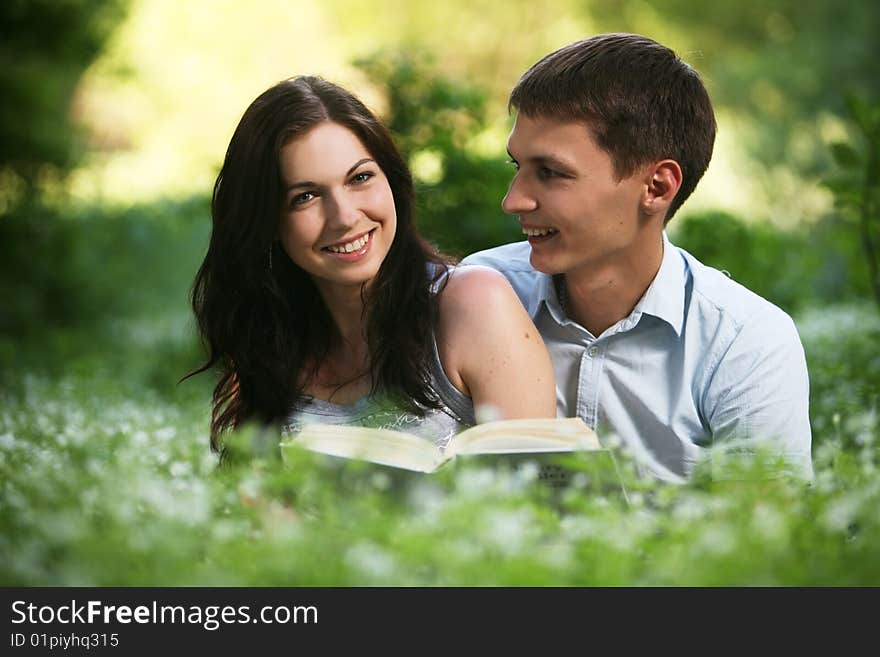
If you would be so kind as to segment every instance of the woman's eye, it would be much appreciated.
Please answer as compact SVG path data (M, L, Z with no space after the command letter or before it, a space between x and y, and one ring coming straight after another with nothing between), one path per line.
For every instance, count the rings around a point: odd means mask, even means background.
M359 184L363 183L372 178L374 174L368 171L364 171L357 174L351 179L351 184Z
M539 168L538 173L539 177L543 179L547 179L557 177L559 177L561 174L549 168L543 166Z
M511 165L518 171L520 167L518 162L517 161L512 159L508 159L507 161L506 159L506 163Z
M315 194L311 192L303 192L292 197L290 204L293 207L302 205L306 203L314 198Z

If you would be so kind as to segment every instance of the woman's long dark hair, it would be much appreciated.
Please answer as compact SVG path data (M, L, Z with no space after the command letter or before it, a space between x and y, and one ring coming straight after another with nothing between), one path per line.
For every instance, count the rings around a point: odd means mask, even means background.
M437 307L427 263L448 262L419 236L414 224L414 190L410 171L387 130L357 98L338 86L319 78L302 76L281 82L261 94L246 110L232 138L214 188L212 203L213 228L208 250L192 288L192 304L208 360L191 375L217 367L220 377L213 394L211 447L220 452L224 432L250 420L268 424L283 419L303 393L304 386L338 338L331 316L309 275L290 260L277 240L283 189L278 157L285 143L328 120L350 129L361 141L387 177L393 194L397 217L396 234L387 255L369 289L364 292L372 391L381 390L412 412L439 405L427 381Z

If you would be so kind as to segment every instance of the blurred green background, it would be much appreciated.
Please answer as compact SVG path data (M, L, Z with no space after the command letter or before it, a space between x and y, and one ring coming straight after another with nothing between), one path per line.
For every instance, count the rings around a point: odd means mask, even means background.
M847 513L875 504L880 384L880 305L878 184L880 180L880 4L867 0L839 3L824 1L555 0L315 1L9 0L0 6L0 467L5 474L0 512L4 583L187 582L186 568L97 575L103 549L131 557L146 545L170 553L181 547L165 536L179 519L159 521L157 533L131 546L132 517L162 511L142 503L145 495L206 477L210 376L177 383L202 358L188 308L188 288L208 244L210 190L238 118L256 95L279 79L299 74L319 74L352 89L387 121L411 163L418 185L419 223L425 236L456 256L520 238L516 224L499 207L511 174L504 149L511 122L506 110L507 93L524 70L545 53L587 35L609 31L641 32L670 46L701 73L715 102L720 129L713 160L697 191L668 227L672 240L793 314L804 339L811 371L814 451L827 444L827 474L836 482L815 505L838 511L836 492L854 489L863 493ZM117 488L129 491L130 518L91 498ZM721 583L764 582L765 575L736 560ZM652 581L628 559L610 583ZM190 528L192 544L216 520L213 509ZM108 527L116 540L99 551L87 537ZM786 582L809 583L815 571L807 563ZM752 520L728 519L747 543ZM691 537L671 531L669 558ZM879 580L866 560L854 583ZM128 488L134 473L152 473L149 486ZM290 521L276 509L258 522ZM140 471L132 462L144 452L152 454ZM844 571L828 568L822 575L832 582ZM265 572L238 582L273 581ZM361 582L339 570L335 582ZM208 568L199 581L213 583L217 573ZM852 532L854 520L830 522ZM249 469L233 488L253 479ZM281 550L283 536L266 549ZM816 510L804 507L804 524ZM840 564L855 557L841 550Z

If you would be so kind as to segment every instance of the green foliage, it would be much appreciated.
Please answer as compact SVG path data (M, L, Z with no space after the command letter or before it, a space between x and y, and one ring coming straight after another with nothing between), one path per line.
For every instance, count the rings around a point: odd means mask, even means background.
M876 410L880 361L869 347L880 335L880 318L869 307L825 308L800 320L814 384L815 482L811 487L787 480L758 480L746 469L737 481L702 480L680 487L631 483L629 506L616 497L589 490L586 480L552 500L525 475L466 465L435 475L416 475L402 486L384 470L352 462L332 463L305 452L282 468L271 436L248 428L233 438L238 459L220 470L207 448L207 381L191 381L163 392L148 377L162 370L169 379L181 361L165 358L163 331L148 332L133 349L127 333L106 337L99 348L83 340L68 356L64 373L52 377L38 368L0 372L0 487L0 581L5 585L346 585L651 585L879 585L880 497L880 418ZM105 367L92 353L119 354L126 368ZM43 351L44 345L23 343L19 348ZM151 321L131 319L130 329Z
M355 61L355 66L364 72L372 82L379 85L388 97L389 113L383 118L404 152L413 153L423 149L436 149L445 152L463 148L469 137L485 125L485 94L477 88L441 75L429 55L410 52L380 52Z
M746 222L726 212L705 212L688 215L670 224L671 237L676 244L690 252L705 264L728 272L733 279L790 312L794 312L819 302L864 298L870 294L864 260L855 233L838 217L830 217L813 226L800 228L796 231L779 229L768 222Z
M124 210L66 209L64 213L35 203L26 205L0 221L0 334L12 338L37 335L54 328L87 327L92 331L109 318L166 307L171 301L177 309L186 303L184 286L192 280L207 241L209 204L205 198L194 198L186 201L158 203L150 206L137 206ZM168 290L175 290L175 299L167 298ZM142 278L145 271L150 271L149 282Z
M70 119L71 101L76 84L126 11L126 0L104 0L100 3L89 0L10 0L0 4L0 152L0 185L9 185L11 180L19 180L24 188L18 196L26 198L39 178L52 171L63 172L74 163L79 153L74 124Z
M416 166L418 221L423 233L445 251L458 256L518 239L519 231L516 222L505 216L499 206L512 172L502 158L486 157L475 153L468 147L470 140L486 129L485 95L474 86L442 76L427 56L398 53L379 53L355 63L386 95L389 107L385 120L402 150L412 163L421 155L428 155L440 170L431 180L419 180Z
M37 185L57 182L79 157L82 145L71 117L71 100L78 80L124 14L125 0L94 2L87 0L12 0L0 4L0 193L0 336L21 336L53 326L69 325L76 319L99 315L102 307L114 310L113 271L96 277L102 251L124 245L112 242L117 227L89 221L90 217L60 216L36 200Z
M833 312L824 307L816 307L805 312L798 320L798 328L807 350L808 364L811 375L810 405L815 444L829 443L842 445L845 449L855 449L871 443L871 426L876 427L880 410L880 351L876 348L880 341L880 324L876 311L867 304L846 306L833 306Z
M826 185L833 191L836 204L842 211L843 217L858 225L854 230L858 232L867 266L869 283L877 303L880 308L880 104L873 104L857 96L849 96L847 102L849 117L855 126L856 143L836 143L830 148L838 168L834 175L826 181Z

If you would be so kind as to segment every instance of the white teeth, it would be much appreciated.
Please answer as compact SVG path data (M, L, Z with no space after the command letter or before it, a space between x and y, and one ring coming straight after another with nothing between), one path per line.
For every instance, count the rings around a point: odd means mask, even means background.
M522 228L522 233L530 237L535 236L543 236L557 233L559 230L552 228Z
M356 240L342 245L334 245L326 247L329 251L336 253L350 253L362 249L369 240L369 233Z

